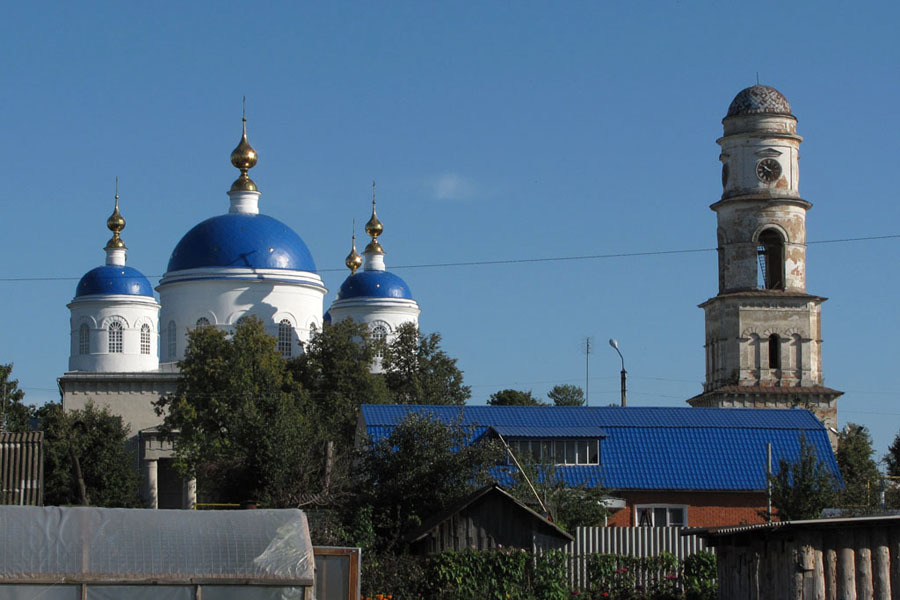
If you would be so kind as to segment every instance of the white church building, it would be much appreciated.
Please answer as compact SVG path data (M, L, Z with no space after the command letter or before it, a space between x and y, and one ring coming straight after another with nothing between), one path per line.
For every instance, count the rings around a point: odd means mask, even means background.
M247 139L245 118L241 140L231 155L231 163L241 171L228 192L229 212L211 217L191 228L174 247L166 271L156 288L159 301L150 282L140 271L125 265L127 249L120 235L125 227L116 193L114 211L106 223L113 234L105 249L106 263L87 272L77 284L75 296L70 303L71 345L68 371L58 380L65 410L81 409L89 403L108 407L129 425L142 474L142 492L149 508L190 508L197 502L195 481L182 481L172 466L172 444L156 428L161 422L152 402L177 390L179 360L184 357L188 331L198 327L231 328L248 314L258 317L277 340L277 349L285 358L299 355L315 329L330 321L350 318L369 325L375 338L389 340L403 322L418 324L419 308L404 280L385 269L384 251L378 240L384 229L376 215L373 184L372 216L365 228L371 239L364 251L365 263L354 248L346 262L351 271L329 311L324 311L325 284L317 273L313 256L300 236L287 225L259 211L260 192L248 173L259 158Z

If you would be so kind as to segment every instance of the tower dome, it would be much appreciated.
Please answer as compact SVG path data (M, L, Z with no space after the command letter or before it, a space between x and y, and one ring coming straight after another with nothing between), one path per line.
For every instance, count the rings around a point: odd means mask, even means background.
M787 115L791 115L791 106L787 99L777 90L772 87L758 84L744 89L738 93L730 104L726 117L760 114L766 113Z
M79 281L74 298L68 306L71 312L71 350L69 364L69 371L111 372L150 371L158 368L157 342L158 338L157 325L159 306L154 297L151 283L140 271L125 265L127 249L120 235L125 226L125 220L120 213L118 204L119 196L116 192L114 212L107 221L107 226L114 234L105 247L106 257L105 264L90 270Z
M228 191L230 205L227 213L206 219L189 230L175 246L158 289L162 305L160 319L163 341L161 356L167 362L180 360L184 355L187 332L199 326L232 328L240 318L251 314L261 319L269 333L278 338L280 352L286 357L300 353L313 325L321 325L325 289L310 251L300 236L283 222L259 212L259 189L248 173L258 162L258 154L248 141L246 121L243 117L241 139L230 156L230 163L241 172Z
M375 186L373 181L372 215L365 227L370 239L363 253L363 271L357 270L361 262L357 253L354 234L351 251L345 262L351 273L341 285L336 298L326 315L330 321L337 322L348 318L369 325L374 339L390 340L396 333L398 327L407 322L417 326L420 310L412 295L409 287L402 278L386 270L384 260L385 252L378 238L385 228L376 215ZM372 368L376 372L380 370L380 363L377 359Z

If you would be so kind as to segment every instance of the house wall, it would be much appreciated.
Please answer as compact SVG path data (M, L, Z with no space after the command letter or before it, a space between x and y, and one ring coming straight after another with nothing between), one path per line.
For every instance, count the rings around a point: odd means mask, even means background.
M635 505L654 504L687 505L687 527L709 527L727 525L761 523L765 521L758 513L766 510L767 503L766 494L762 492L712 492L696 491L684 492L676 491L640 492L616 491L613 495L626 499L627 506L609 517L608 526L629 527L636 526L635 517Z

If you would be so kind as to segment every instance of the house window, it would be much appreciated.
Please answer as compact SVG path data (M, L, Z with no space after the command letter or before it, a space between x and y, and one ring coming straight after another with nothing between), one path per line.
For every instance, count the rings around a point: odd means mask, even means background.
M108 353L123 353L123 325L118 321L113 321L108 326Z
M758 286L762 289L784 289L784 239L775 229L767 229L758 236L757 252L759 261Z
M292 354L292 348L293 328L291 323L287 319L280 321L278 328L278 351L282 357L290 357Z
M635 522L637 526L646 527L683 527L687 526L687 505L652 504L654 505L635 505Z
M140 335L140 353L143 355L149 355L150 353L151 345L150 326L146 323L141 326Z
M210 321L206 318L204 317L200 317L196 322L196 329L201 329L209 326L210 325Z
M598 439L557 439L553 440L541 439L516 439L507 441L509 446L519 461L526 461L534 463L547 463L559 465L600 465L599 443Z
M78 338L79 348L79 354L84 355L90 353L90 330L88 325L83 323L79 328L79 334Z
M176 325L174 321L170 321L167 326L167 356L170 361L174 360L176 356Z

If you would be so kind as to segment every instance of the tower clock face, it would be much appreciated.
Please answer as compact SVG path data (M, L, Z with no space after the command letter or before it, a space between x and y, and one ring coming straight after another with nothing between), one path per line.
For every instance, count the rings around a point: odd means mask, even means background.
M758 178L765 183L772 183L778 180L783 172L778 161L772 158L765 158L757 163L756 172Z

